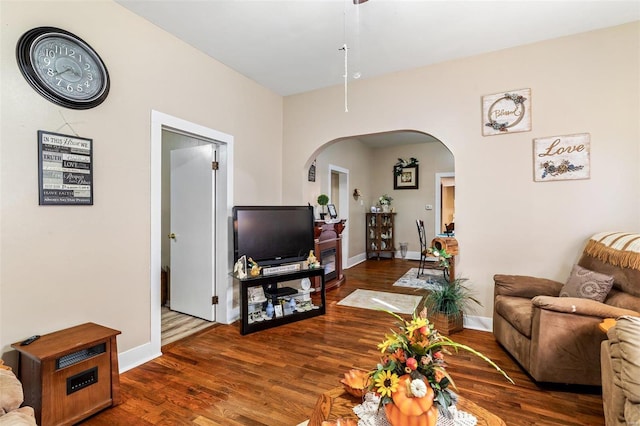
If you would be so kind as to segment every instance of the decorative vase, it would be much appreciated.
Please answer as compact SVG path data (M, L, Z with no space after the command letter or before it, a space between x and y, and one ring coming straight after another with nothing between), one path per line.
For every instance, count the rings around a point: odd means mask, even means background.
M390 206L385 204L386 205L382 205L382 212L385 213L389 213L390 211Z
M266 315L270 318L272 318L274 313L274 308L271 300L269 300L267 304L266 311Z
M414 397L408 393L409 384L411 380L410 374L407 374L400 377L398 387L392 396L393 402L389 403L384 406L387 419L392 426L405 426L409 425L422 426L435 426L437 422L438 411L433 402L434 398L434 393L429 384L427 384L427 395L420 397Z
M408 249L408 243L405 242L401 242L400 245L400 251L402 259L405 260L407 255Z

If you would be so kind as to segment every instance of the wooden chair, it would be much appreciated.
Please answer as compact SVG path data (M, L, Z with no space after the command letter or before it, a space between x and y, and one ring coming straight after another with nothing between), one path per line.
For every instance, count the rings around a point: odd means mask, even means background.
M417 219L416 223L419 236L420 246L420 259L417 276L418 278L424 271L426 263L427 251L428 246L427 245L426 237L423 220Z
M430 243L439 249L441 244L451 256L449 259L449 267L433 266L427 269L439 269L443 270L444 278L446 282L452 282L455 277L454 271L455 263L454 255L457 254L457 241L453 238L436 238ZM426 268L426 257L433 257L433 255L428 253L428 248L423 220L418 219L416 222L419 236L420 246L420 259L417 276L419 278ZM449 250L446 240L452 240L455 244L454 250Z

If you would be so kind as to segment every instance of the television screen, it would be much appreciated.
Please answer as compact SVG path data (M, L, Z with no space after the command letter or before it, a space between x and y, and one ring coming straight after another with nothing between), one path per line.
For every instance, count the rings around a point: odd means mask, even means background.
M314 215L312 206L235 206L233 210L234 242L234 253L235 261L243 255L251 258L262 266L278 265L305 260L309 256L309 251L314 249Z

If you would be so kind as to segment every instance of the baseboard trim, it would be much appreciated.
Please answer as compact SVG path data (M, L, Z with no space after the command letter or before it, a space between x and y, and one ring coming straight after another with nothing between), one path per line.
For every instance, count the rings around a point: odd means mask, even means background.
M345 269L355 266L367 260L366 253L361 253L357 255L349 258L348 257L347 264L344 268ZM405 260L412 260L419 261L421 256L419 252L412 251L408 251ZM438 259L431 257L427 257L425 262L436 262ZM402 252L398 251L394 254L397 259L401 259L401 253Z
M123 373L131 369L141 365L162 355L162 353L153 351L151 343L150 342L118 354L119 372Z
M349 268L363 262L367 260L366 257L366 253L362 253L348 259L348 264L345 269ZM421 257L420 252L408 251L406 255L404 260L410 260L419 261ZM427 262L435 262L438 260L433 257L428 257L424 260ZM401 259L401 253L398 249L395 254L396 259Z
M361 253L353 257L349 258L347 263L348 263L345 267L345 269L355 266L367 260L366 258L366 254L365 253Z
M493 328L493 319L489 317L472 316L464 314L464 328L472 329L481 331L492 332Z

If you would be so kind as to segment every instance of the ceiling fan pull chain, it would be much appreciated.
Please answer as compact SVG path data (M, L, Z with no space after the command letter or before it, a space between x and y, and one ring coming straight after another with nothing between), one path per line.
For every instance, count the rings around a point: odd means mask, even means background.
M344 98L345 112L348 112L348 48L346 44L346 42L340 50L344 50Z

